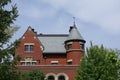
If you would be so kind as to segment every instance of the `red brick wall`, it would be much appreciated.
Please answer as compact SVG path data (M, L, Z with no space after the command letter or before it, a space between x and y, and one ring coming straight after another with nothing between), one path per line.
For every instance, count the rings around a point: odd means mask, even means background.
M67 50L67 60L73 59L72 60L72 64L80 64L80 61L84 54L84 50L81 50L80 47L80 42L78 41L73 41L72 44L72 49L71 50Z
M58 65L63 65L64 64L65 66L66 62L66 54L65 53L63 54L53 53L55 54L47 54L46 59L46 64L50 65L51 63L51 61L58 61Z
M28 27L28 29L25 33L21 38L21 42L18 48L17 50L16 48L16 55L19 54L20 54L22 58L28 57L32 57L37 60L40 60L40 63L44 63L41 61L43 61L42 58L43 60L42 52L40 46L41 46L40 42L37 37L35 33L31 30L30 31ZM25 52L24 49L24 44L27 43L34 43L34 51L32 52ZM37 62L38 63L39 65L39 62Z
M77 73L78 66L76 65L71 66L67 65L40 65L36 66L15 66L17 67L22 71L26 71L36 69L36 70L40 70L41 71L45 73L43 74L47 74L46 75L50 73L54 73L56 76L61 73L62 73L66 74L69 78L69 80L75 80L75 76Z

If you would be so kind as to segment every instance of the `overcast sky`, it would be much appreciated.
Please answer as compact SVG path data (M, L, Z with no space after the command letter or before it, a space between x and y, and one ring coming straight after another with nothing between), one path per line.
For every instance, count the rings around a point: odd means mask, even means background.
M69 28L69 26L73 25L73 17L77 18L75 20L77 27L82 35L86 41L86 47L88 47L91 40L94 44L100 45L103 44L106 48L110 48L115 49L115 48L120 49L120 7L120 0L11 0L14 2L12 3L17 3L18 8L19 12L19 16L16 22L14 23L21 27L20 28L13 37L13 39L17 39L21 37L29 26L30 26L35 29L38 33L49 34L68 34Z

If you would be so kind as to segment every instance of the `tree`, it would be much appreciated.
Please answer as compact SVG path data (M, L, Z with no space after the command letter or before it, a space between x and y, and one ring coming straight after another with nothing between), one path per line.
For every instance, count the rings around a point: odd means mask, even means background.
M9 41L14 33L18 28L19 27L14 27L14 22L18 16L18 13L16 5L12 5L9 3L11 3L11 0L0 0L0 80L18 80L17 77L18 79L18 74L16 73L20 73L16 71L13 64L15 62L11 60L13 53L14 55L15 49L18 45L19 41L17 40L14 42L10 44ZM9 7L12 9L7 9L7 7ZM12 6L8 6L9 4Z
M28 75L30 80L44 80L45 76L43 73L38 70L34 70L30 71Z
M87 53L87 56L84 56L82 59L80 66L78 70L78 74L75 78L77 79L75 80L119 80L120 78L120 61L116 53L114 52L116 51L105 49L102 44L101 47L96 46L98 45L92 46L91 44L91 47L86 49Z
M21 72L20 77L21 79L19 80L44 80L45 76L44 73L38 70L29 70L31 71L27 71L23 72L25 71Z

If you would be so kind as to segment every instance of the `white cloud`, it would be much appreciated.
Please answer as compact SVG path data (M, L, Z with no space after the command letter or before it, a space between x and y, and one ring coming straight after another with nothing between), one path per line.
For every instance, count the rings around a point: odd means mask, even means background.
M30 0L29 4L25 4L23 3L28 3L27 1L21 1L17 2L20 4L18 4L19 12L20 16L22 16L32 19L39 19L47 17L52 16L54 15L56 11L55 12L54 8L51 8L47 5L40 2L41 3L36 4L37 2L37 1L34 3L33 4L34 0L33 2L31 1ZM42 5L41 6L41 4L42 4Z
M120 1L118 0L49 0L51 1L47 0L43 0L43 2L44 2L48 4L49 4L55 8L59 10L59 9L63 9L67 12L80 19L86 22L91 22L89 23L96 24L98 28L99 27L100 27L106 31L112 34L120 34L120 21L119 23L120 19L120 5L119 7Z

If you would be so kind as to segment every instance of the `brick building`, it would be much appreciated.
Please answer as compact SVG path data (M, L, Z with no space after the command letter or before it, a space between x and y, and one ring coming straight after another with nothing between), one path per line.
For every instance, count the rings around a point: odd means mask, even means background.
M45 73L46 77L47 80L75 80L74 78L77 73L77 70L81 60L81 58L84 54L84 47L85 41L82 37L77 28L75 24L72 26L70 26L69 33L70 34L38 34L30 27L28 27L27 31L24 33L20 40L21 40L21 42L19 46L16 50L16 51L15 55L19 55L21 56L21 60L18 62L16 66L19 70L24 71L35 69L39 70Z

